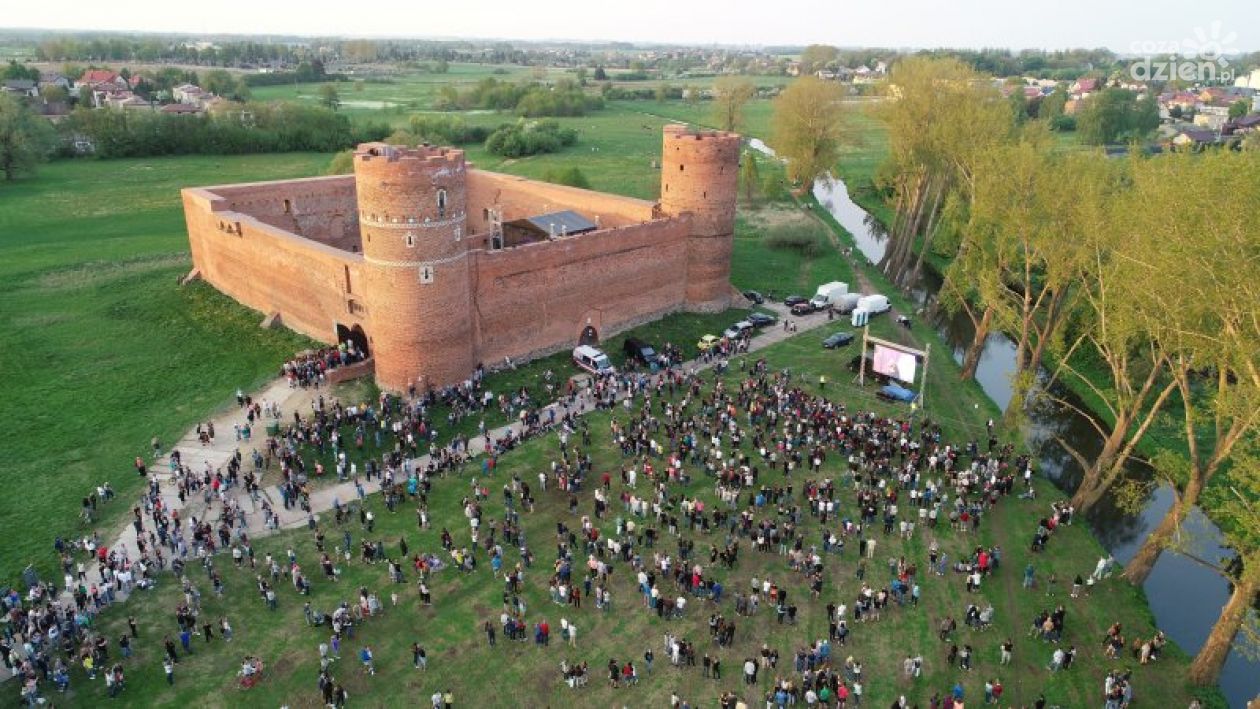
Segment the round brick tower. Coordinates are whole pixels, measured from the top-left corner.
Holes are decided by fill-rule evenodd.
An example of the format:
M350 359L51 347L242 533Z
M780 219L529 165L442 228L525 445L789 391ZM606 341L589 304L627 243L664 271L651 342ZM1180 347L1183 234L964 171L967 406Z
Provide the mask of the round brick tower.
M688 242L686 295L688 309L698 311L721 311L731 303L730 269L737 195L741 140L739 134L719 131L701 131L671 124L664 127L661 195L660 204L662 211L673 216L691 212L693 225Z
M355 152L354 166L365 269L364 299L370 321L369 335L378 385L387 390L402 390L414 383L421 388L444 385L464 379L473 371L471 297L465 221L466 169L463 150L422 146L414 149L380 143L361 144Z

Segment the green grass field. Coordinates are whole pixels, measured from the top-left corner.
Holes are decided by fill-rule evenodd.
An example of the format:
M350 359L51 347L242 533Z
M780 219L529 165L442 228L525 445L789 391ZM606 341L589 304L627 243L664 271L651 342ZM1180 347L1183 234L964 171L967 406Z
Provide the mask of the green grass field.
M683 532L695 542L699 562L728 589L720 610L738 624L735 646L719 649L708 640L707 620L714 607L695 600L682 620L665 621L644 609L628 566L616 563L611 586L615 610L602 613L588 601L580 609L556 607L546 595L556 521L575 526L563 494L548 490L521 520L538 563L525 573L526 622L570 620L580 627L577 647L566 647L555 635L549 648L500 640L489 648L479 625L496 620L502 607L502 581L492 578L485 556L473 575L445 569L430 579L435 605L420 606L411 573L408 586L390 584L384 566L345 562L339 583L326 582L317 569L313 534L301 529L257 542L258 559L292 550L313 577L313 596L304 599L281 579L279 610L268 612L253 589L253 572L216 559L228 589L223 599L212 595L204 573L193 564L187 575L203 593L203 618L229 617L236 633L232 645L194 637L195 654L181 658L173 688L164 684L160 638L174 630L170 614L183 595L167 575L158 589L100 615L94 627L111 639L126 631L126 615L136 614L141 629L135 656L125 662L129 685L116 703L131 706L317 704L318 643L328 641L327 632L304 623L302 602L322 611L355 597L360 587L379 594L387 607L383 617L364 621L331 670L359 707L416 704L435 690L451 690L460 704L520 706L660 706L673 690L697 706L712 706L722 691L733 691L756 704L774 675L789 675L794 651L827 634L825 603L850 602L859 590L855 538L840 556L827 556L823 596L811 600L804 577L787 569L784 557L756 552L743 541L739 563L730 571L708 562L709 545L722 545L722 533ZM1001 546L1004 566L976 595L965 593L961 574L921 575L922 604L893 609L873 624L855 624L848 646L832 648L835 663L850 655L865 664L866 696L871 705L885 705L900 693L923 706L933 692L945 693L959 680L973 699L986 679L1000 678L1011 706L1030 703L1042 691L1053 704L1073 707L1094 705L1104 672L1114 668L1133 668L1140 696L1159 697L1171 706L1187 704L1189 692L1182 682L1185 660L1174 648L1156 667L1103 659L1097 640L1111 623L1120 621L1132 636L1154 632L1139 592L1113 578L1086 599L1067 599L1068 579L1089 568L1101 550L1083 526L1061 528L1045 554L1031 555L1026 544L1049 500L1035 501L1004 499L974 537L946 529L922 530L910 541L878 535L878 551L866 567L866 580L877 588L888 584L887 560L902 556L924 568L929 539L937 539L952 560L978 544ZM379 525L369 536L355 520L338 529L326 515L328 547L339 546L345 530L357 545L362 538L381 540L392 557L404 538L410 550L442 554L438 537L445 526L462 546L468 537L460 503L480 465L462 473L437 480L430 501L432 528L418 531L412 502L391 515L376 496L368 499ZM823 351L817 344L819 333L806 333L762 352L772 369L790 368L805 389L817 391L815 373L824 372L840 383L848 351ZM488 484L487 517L503 516L498 490L512 475L530 481L559 454L551 434L503 456ZM798 626L779 625L765 605L753 619L734 616L729 599L754 577L771 579L789 591L800 610ZM997 608L996 627L984 633L960 628L951 641L975 648L975 669L967 673L944 664L946 645L935 637L935 626L945 615L960 617L969 602ZM1073 671L1052 675L1044 670L1053 646L1027 636L1028 621L1040 610L1062 603L1069 607L1065 643L1077 645L1081 654ZM660 644L665 631L697 642L697 654L712 653L723 662L723 680L703 679L698 668L671 668ZM610 418L626 419L622 411L589 415L596 474L628 464L608 438ZM738 666L765 643L780 652L780 671L762 673L758 687L742 686ZM636 688L612 689L603 678L608 659L635 660L643 679ZM69 707L105 702L103 685L75 672L70 694L58 698ZM244 654L262 656L268 669L253 689L237 690L234 674ZM591 663L592 680L586 689L570 690L559 679L560 660ZM772 486L825 477L844 481L843 456L832 455L818 477L802 472L786 482L780 472L764 473ZM713 485L695 468L691 484L670 486L670 496L698 498L717 506ZM835 383L826 392L856 409L867 409L869 394ZM925 676L915 681L901 675L901 660L908 655L923 655ZM1044 585L1030 592L1019 587L1023 567L1031 561ZM411 668L410 643L421 642L430 658L427 672ZM366 644L374 650L377 675L367 676L354 656ZM1006 637L1015 639L1015 663L999 667L997 646ZM626 514L615 501L612 513L597 524L608 536ZM808 544L818 543L819 522L807 515L800 531ZM650 646L658 659L649 675L640 657ZM590 488L580 494L580 514L591 513ZM658 549L675 554L675 540L666 535ZM847 492L841 496L843 517L853 513ZM741 376L736 366L724 378L733 387ZM400 605L390 608L389 593L398 592ZM514 565L519 555L508 550L504 561ZM1053 574L1061 581L1052 587L1044 583ZM880 404L879 411L905 415Z
M0 186L0 285L8 344L3 353L3 448L5 482L14 490L29 489L33 494L8 494L0 502L0 514L10 538L0 551L3 578L13 579L28 562L48 569L53 536L90 534L77 520L81 499L107 480L129 500L138 482L129 460L147 451L150 438L173 441L198 419L209 415L237 386L252 387L273 373L283 358L306 345L293 333L260 331L259 317L205 286L178 289L175 281L191 267L178 189L189 185L316 175L328 161L326 156L298 154L225 158L198 157L115 161L61 161L43 167L37 178Z

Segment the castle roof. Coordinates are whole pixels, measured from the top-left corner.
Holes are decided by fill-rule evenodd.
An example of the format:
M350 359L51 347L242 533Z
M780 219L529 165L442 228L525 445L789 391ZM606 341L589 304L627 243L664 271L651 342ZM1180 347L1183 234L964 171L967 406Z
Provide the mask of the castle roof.
M558 235L562 234L573 235L597 229L597 225L585 217L571 210L564 210L526 218L521 221L527 221L541 231L551 234Z

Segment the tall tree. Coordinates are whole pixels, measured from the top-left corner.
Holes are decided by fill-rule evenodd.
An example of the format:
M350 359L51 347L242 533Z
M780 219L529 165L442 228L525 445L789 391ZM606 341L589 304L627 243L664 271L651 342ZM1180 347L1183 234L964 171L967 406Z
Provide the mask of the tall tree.
M756 87L750 79L737 76L723 76L716 81L714 87L713 122L725 131L737 131L742 127L744 106L756 93Z
M827 67L831 64L838 61L839 51L835 46L815 44L806 47L800 56L801 74L806 75L812 74Z
M760 186L761 181L756 153L752 150L744 150L740 167L740 179L744 186L746 204L752 204L757 190Z
M1184 554L1223 574L1230 582L1230 594L1207 638L1191 664L1189 672L1190 681L1203 687L1216 684L1231 649L1242 633L1241 649L1253 657L1260 651L1260 622L1251 610L1260 598L1260 459L1253 442L1236 463L1231 473L1229 489L1221 494L1224 499L1212 507L1227 542L1236 552L1237 556L1222 563L1199 559L1191 550L1183 550Z
M1153 291L1151 297L1161 299L1167 325L1160 333L1158 345L1166 351L1179 397L1181 440L1185 455L1160 455L1155 462L1155 471L1174 490L1174 502L1125 569L1125 576L1136 585L1145 582L1163 550L1176 541L1183 522L1214 479L1230 470L1233 451L1256 434L1260 420L1260 289L1254 274L1260 266L1253 216L1260 207L1260 181L1253 179L1260 167L1260 155L1225 151L1207 155L1171 155L1135 163L1134 188L1150 204L1177 204L1177 210L1150 210L1137 218L1150 234L1158 234L1160 247L1148 249L1139 257L1150 265L1149 280L1177 275L1179 288ZM1217 196L1230 194L1229 206L1222 209Z
M320 95L320 103L326 107L336 111L341 104L341 102L338 91L335 85L330 83L321 84L319 91Z
M1078 114L1077 125L1082 141L1093 144L1106 144L1143 138L1158 126L1159 120L1158 107L1151 97L1140 98L1134 92L1116 87L1110 87L1089 96Z
M33 173L36 165L47 158L55 145L55 133L47 121L34 114L25 103L8 94L0 93L0 168L6 181L12 181L21 175Z
M1153 291L1181 288L1179 279L1153 279L1142 254L1151 247L1150 236L1131 216L1148 208L1142 201L1150 197L1124 188L1137 157L1111 171L1105 157L1089 156L1112 174L1103 175L1104 183L1085 184L1076 219L1081 227L1079 236L1085 260L1076 293L1081 302L1064 343L1056 352L1048 380L1038 387L1039 395L1057 406L1071 410L1092 426L1101 444L1097 454L1088 458L1062 438L1057 441L1085 471L1071 501L1083 513L1103 498L1120 477L1131 455L1164 411L1177 386L1169 373L1169 355L1159 344L1166 317L1163 308L1172 295L1151 296ZM1066 380L1086 389L1093 408L1081 406L1074 397L1060 395L1052 384Z
M991 146L1009 141L1015 128L1009 105L987 79L957 60L915 56L897 61L882 88L886 100L877 104L874 113L887 129L890 153L884 172L893 175L889 186L894 196L894 218L890 230L890 238L882 268L894 282L903 283L921 271L924 256L933 246L933 241L944 225L941 212L956 192L964 206L969 203L976 160Z
M792 82L775 100L772 122L772 145L776 152L787 161L788 177L806 190L811 189L814 181L832 169L838 160L843 128L842 91L838 83L823 81L813 77L801 77Z

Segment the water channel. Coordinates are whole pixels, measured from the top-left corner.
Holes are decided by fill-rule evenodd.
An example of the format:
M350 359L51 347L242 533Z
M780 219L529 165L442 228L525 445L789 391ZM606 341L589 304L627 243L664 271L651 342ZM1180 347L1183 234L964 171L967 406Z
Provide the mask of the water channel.
M1193 655L1202 646L1230 592L1226 578L1180 554L1172 551L1163 553L1144 587L1157 623L1181 648ZM1038 469L1068 493L1073 490L1082 472L1070 455L1053 440L1057 435L1087 457L1096 454L1102 445L1090 424L1073 411L1040 407L1031 414L1031 447L1038 453ZM1155 489L1141 511L1134 515L1103 503L1090 513L1089 521L1099 541L1122 563L1129 561L1172 504L1172 490L1164 487ZM857 248L872 264L879 264L884 257L888 238L882 224L852 200L843 181L830 177L817 181L813 192L818 201L853 237ZM1015 367L1015 342L999 333L988 336L975 377L988 396L1004 409L1012 398L1011 377ZM1260 693L1260 663L1250 661L1234 649L1222 673L1220 684L1233 707L1242 707ZM1231 555L1220 543L1221 533L1205 515L1196 509L1187 523L1190 538L1201 540L1192 552L1200 558L1214 560ZM972 341L974 330L965 315L952 318L943 317L933 325L952 350L955 361L961 363L965 348ZM922 306L930 305L940 285L939 276L928 272L909 292ZM1142 462L1132 462L1129 474L1145 478ZM768 154L774 153L760 141L752 140L752 147Z

